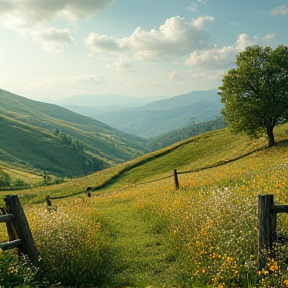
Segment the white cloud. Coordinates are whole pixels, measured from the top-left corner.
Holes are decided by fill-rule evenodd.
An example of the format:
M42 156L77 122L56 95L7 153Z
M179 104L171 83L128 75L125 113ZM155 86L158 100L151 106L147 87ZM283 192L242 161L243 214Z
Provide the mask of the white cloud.
M169 79L175 81L179 81L183 80L183 74L179 71L172 71L169 75Z
M214 21L214 17L208 16L204 16L206 17L198 17L197 19L193 20L194 25L197 27L201 28L203 27L205 22L208 21L212 22Z
M81 75L76 77L72 79L71 79L73 83L70 84L77 83L81 83L85 82L86 84L89 83L92 85L98 84L102 84L106 82L106 80L102 75L98 74L92 74L88 75Z
M131 66L130 62L126 60L122 59L120 59L114 66L115 69L120 71L131 72L136 72L137 70Z
M41 23L61 17L63 17L71 21L75 21L79 18L85 18L96 12L104 9L109 5L113 4L113 0L37 0L2 0L0 3L0 25L14 29L34 27Z
M273 34L269 34L265 35L265 39L268 40L272 40L270 39L276 38L274 37L278 34L274 33L271 33Z
M69 44L74 44L75 42L74 38L72 37L70 32L69 29L59 29L52 27L51 27L47 29L37 30L33 33L32 34L35 41L39 42L43 45L43 49L49 52L56 53L60 51L63 47Z
M288 15L288 7L286 6L281 6L279 7L278 7L272 10L270 13L272 16L281 15Z
M0 25L9 29L15 30L20 33L31 35L34 40L42 44L44 50L52 53L59 52L65 45L75 43L75 41L68 29L46 28L43 25L47 22L60 18L68 19L69 21L74 22L80 18L86 18L98 11L105 9L109 5L113 4L113 0L33 0L0 0Z
M219 48L215 45L212 49L200 51L194 51L186 61L186 65L192 66L213 67L219 69L228 67L234 64L236 59L235 57L239 52L244 51L246 47L258 44L260 40L256 37L251 38L247 33L238 36L236 43L232 46L228 46Z
M158 29L153 29L150 31L146 31L139 27L138 27L131 36L123 38L110 37L105 35L100 35L91 33L85 40L86 46L90 49L96 52L106 51L112 53L134 53L135 57L142 60L157 60L162 59L168 56L185 56L193 51L206 48L208 44L209 35L207 31L202 28L204 22L215 20L211 17L203 17L187 22L182 18L178 16L166 20L165 24L161 25Z
M87 47L94 51L110 51L110 52L114 51L118 51L121 49L120 46L119 40L117 38L111 37L105 35L101 35L92 33L85 39L85 43Z
M206 4L206 1L202 0L197 0L193 1L190 5L190 6L187 7L188 10L192 12L196 12L201 4Z

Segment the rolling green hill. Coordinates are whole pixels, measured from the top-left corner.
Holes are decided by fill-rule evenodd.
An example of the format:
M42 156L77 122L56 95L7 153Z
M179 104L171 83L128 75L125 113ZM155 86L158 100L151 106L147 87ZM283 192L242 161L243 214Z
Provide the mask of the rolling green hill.
M272 287L281 287L283 280L278 273L257 274L257 245L258 241L257 220L257 194L275 194L276 203L287 203L287 161L288 157L287 124L275 127L276 145L268 148L266 139L251 140L243 135L231 135L226 128L198 135L161 150L147 154L113 167L99 171L85 177L68 181L59 185L49 186L20 191L19 197L24 207L36 244L41 256L41 268L45 277L53 283L58 282L67 287L89 283L94 287L196 287L201 288L224 287L271 287L266 283L277 283ZM287 278L286 250L279 249L277 259L279 270ZM287 218L281 218L277 225L277 231L287 235ZM180 188L176 190L173 182L173 170L190 172L179 174ZM53 210L44 204L47 195L51 195ZM92 196L87 198L86 187L92 186ZM8 274L13 264L7 263ZM0 232L3 236L7 231L3 228ZM5 192L0 192L0 196L6 196ZM7 252L0 254L3 259Z
M1 160L14 163L30 165L39 170L44 170L53 175L64 177L79 177L104 168L123 162L140 155L144 151L142 138L120 132L96 120L83 116L77 114L59 106L30 100L0 89L0 129L1 133L0 152Z
M56 185L49 187L41 187L41 191L37 188L29 191L29 200L33 203L37 203L45 201L45 196L49 194L56 196L67 196L86 192L86 189L89 185L95 193L102 193L103 189L108 191L144 183L172 176L174 168L181 171L197 169L226 162L250 153L256 150L267 147L267 140L263 138L251 141L247 136L239 135L232 135L227 128L223 129L207 132L176 143L162 149L143 155L139 157L112 167L102 170L80 179L76 179L60 185ZM287 139L287 124L275 127L275 139L278 141ZM171 186L173 181L171 180Z

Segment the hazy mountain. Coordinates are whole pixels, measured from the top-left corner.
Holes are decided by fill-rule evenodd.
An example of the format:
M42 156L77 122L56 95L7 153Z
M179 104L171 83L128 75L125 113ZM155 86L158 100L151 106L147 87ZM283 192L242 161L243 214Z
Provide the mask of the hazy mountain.
M212 90L200 91L193 91L189 93L171 97L167 99L158 100L148 104L143 107L142 108L146 110L165 110L177 108L195 104L201 102L213 102L218 103L220 102L220 98L217 94L217 89L210 89Z
M95 107L104 107L103 109L109 110L108 106L112 108L112 110L116 108L116 110L120 108L133 107L139 107L147 104L153 101L164 99L170 96L161 96L139 97L134 97L121 95L111 94L96 94L94 95L75 95L65 99L58 101L54 103L64 107L70 106L74 106Z
M0 157L9 161L29 164L36 168L47 171L55 175L66 176L80 176L130 159L137 156L143 152L143 141L141 138L121 132L101 122L91 118L77 114L59 106L31 100L0 89L0 129L1 133L0 150Z
M151 102L145 105L137 107L130 107L122 108L116 105L105 107L95 107L92 103L90 107L84 107L87 98L83 98L81 106L68 105L64 106L72 111L94 118L111 126L119 130L148 138L155 137L164 134L173 130L185 127L193 122L197 123L214 119L219 116L222 105L216 89L204 91L194 91L189 93L163 99ZM152 99L147 97L147 100Z
M185 127L195 122L196 123L207 121L214 119L220 115L220 111L222 107L222 103L208 102L201 102L194 104L172 109L160 110L153 109L150 110L138 109L125 110L110 112L94 117L99 120L122 131L148 138L155 137L169 132L173 130Z
M173 130L185 127L192 123L196 123L213 120L216 117L220 116L220 112L223 105L220 101L220 98L217 94L217 90L209 90L207 91L197 91L153 102L138 108L121 109L117 111L108 111L94 116L94 118L120 130L125 132L130 133L144 137L149 138L155 137L169 132Z

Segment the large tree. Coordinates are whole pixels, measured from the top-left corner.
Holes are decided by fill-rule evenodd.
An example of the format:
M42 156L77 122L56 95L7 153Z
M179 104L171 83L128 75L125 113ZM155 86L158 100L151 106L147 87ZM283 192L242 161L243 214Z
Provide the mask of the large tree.
M235 133L243 132L252 137L257 138L264 135L268 136L269 146L273 146L275 142L273 131L275 126L288 120L288 46L281 45L276 48L255 46L248 47L242 52L237 55L236 60L237 68L229 70L223 77L222 84L219 94L224 105L222 113L227 124L231 131Z

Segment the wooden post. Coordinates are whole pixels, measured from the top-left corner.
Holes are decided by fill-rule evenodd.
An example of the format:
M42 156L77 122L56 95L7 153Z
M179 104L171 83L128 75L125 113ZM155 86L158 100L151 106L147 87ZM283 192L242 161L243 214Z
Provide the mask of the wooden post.
M27 255L31 261L35 266L38 266L38 253L30 230L29 225L17 195L8 195L4 200L6 203L6 208L8 213L14 216L12 223L15 229L14 235L12 236L13 238L16 236L15 231L19 239L21 239L21 244L19 247L20 251ZM8 234L9 232L9 238L11 237L11 230L10 234L7 225ZM11 240L17 240L17 239L8 239Z
M178 178L177 171L178 170L174 169L174 179L175 189L178 190L179 188L179 182Z
M273 247L273 243L275 242L276 238L276 214L271 210L274 204L274 200L273 195L258 195L258 227L259 231L258 258L258 269L261 270L265 267L266 261L266 252L271 251Z

